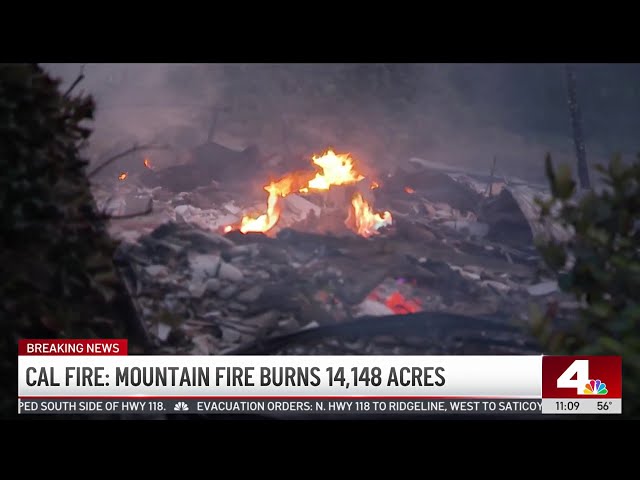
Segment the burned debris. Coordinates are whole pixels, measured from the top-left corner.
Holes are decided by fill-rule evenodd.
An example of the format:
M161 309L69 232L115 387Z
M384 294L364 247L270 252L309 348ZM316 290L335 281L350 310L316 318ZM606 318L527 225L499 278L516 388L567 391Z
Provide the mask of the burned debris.
M498 195L482 203L478 216L478 220L488 225L487 238L494 241L502 241L503 243L515 246L530 245L533 241L533 233L530 225L523 213L512 192L509 189L503 188Z
M534 207L533 196L545 193L519 182L500 181L462 172L452 172L415 159L396 171L376 177L362 175L356 158L328 150L289 172L271 173L255 148L233 152L211 145L194 150L194 156L186 164L147 172L95 187L95 196L106 211L132 212L149 200L154 207L150 215L111 221L111 234L122 241L116 259L141 317L162 353L228 354L233 353L301 354L530 353L538 349L526 332L526 314L531 304L552 301L559 308L572 308L553 282L543 276L533 240L540 228Z
M191 191L199 187L206 187L213 182L224 183L231 186L241 183L246 184L246 179L255 178L264 167L261 161L257 147L253 146L241 151L236 151L215 143L211 142L196 147L186 152L183 164L171 166L160 170L149 168L143 171L140 179L143 184L150 188L161 186L169 191L177 193Z

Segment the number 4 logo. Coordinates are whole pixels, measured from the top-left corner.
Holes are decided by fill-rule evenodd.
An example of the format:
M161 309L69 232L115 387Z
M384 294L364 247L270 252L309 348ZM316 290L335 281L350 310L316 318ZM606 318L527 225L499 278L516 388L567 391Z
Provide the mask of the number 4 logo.
M575 360L557 380L557 388L575 388L578 395L583 395L585 386L590 381L589 376L589 360Z

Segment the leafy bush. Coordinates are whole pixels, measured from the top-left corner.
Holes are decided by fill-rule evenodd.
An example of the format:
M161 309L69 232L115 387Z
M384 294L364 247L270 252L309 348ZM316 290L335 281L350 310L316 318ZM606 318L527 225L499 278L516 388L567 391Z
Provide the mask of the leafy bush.
M545 262L557 275L560 288L575 295L580 305L579 321L561 328L548 317L542 317L536 325L536 332L546 347L547 353L622 356L623 370L624 412L637 417L640 413L640 155L634 163L624 164L618 155L606 166L597 166L605 186L600 191L594 190L578 195L570 169L564 166L554 170L549 154L546 159L546 169L551 188L551 199L545 201L539 200L544 221L558 222L572 233L570 239L562 241L550 239L538 243Z
M2 267L0 286L0 387L4 392L0 397L0 413L15 414L15 379L17 352L16 344L18 338L93 337L113 338L126 336L125 320L130 317L130 301L113 265L114 244L106 232L104 220L96 209L85 170L86 164L79 152L80 145L89 138L90 131L83 123L93 117L94 103L90 97L63 95L59 90L59 82L51 78L36 64L0 64L0 225L0 263Z

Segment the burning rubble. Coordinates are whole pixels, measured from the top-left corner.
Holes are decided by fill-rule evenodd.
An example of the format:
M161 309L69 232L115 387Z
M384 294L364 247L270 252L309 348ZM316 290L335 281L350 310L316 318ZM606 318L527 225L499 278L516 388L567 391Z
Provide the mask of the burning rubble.
M153 170L153 167L151 161L148 157L145 157L142 162L142 163L146 169ZM123 181L127 179L129 176L129 172L127 171L121 171L118 175L117 177L119 181Z
M559 295L556 284L538 273L539 257L524 230L539 231L532 208L535 188L512 180L502 182L499 196L480 177L414 164L383 178L366 178L352 156L331 151L312 157L313 170L293 170L263 182L262 198L245 195L251 187L216 180L176 194L172 175L154 165L150 156L136 160L151 184L141 181L140 172L129 174L126 182L115 182L115 187L94 187L100 208L134 217L111 222L111 233L123 241L116 257L150 336L167 352L216 354L241 350L279 352L303 354L351 352L376 354L463 353L522 353L536 350L521 329L512 329L513 322L527 312L531 302L553 300L564 310L573 308L570 300ZM151 199L154 210L148 215L134 216Z
M378 233L378 229L392 224L391 212L386 211L381 214L374 212L369 204L360 193L356 193L352 199L352 208L349 212L349 216L346 221L347 225L353 224L356 233L364 237L369 237Z
M314 173L302 171L288 174L276 181L271 182L263 188L268 192L267 207L266 212L257 216L243 216L238 226L226 226L224 230L227 233L236 229L243 233L256 232L267 233L278 223L281 212L281 203L280 199L294 193L304 194L327 191L331 189L359 183L366 178L357 171L352 158L349 154L337 154L331 149L322 155L313 157L312 162L320 170ZM362 193L354 192L351 201L351 205L344 207L349 210L345 224L350 227L358 234L365 237L369 237L377 234L379 229L392 224L391 212L386 211L381 214L375 213L368 201L364 199ZM378 184L373 182L370 188L375 188Z

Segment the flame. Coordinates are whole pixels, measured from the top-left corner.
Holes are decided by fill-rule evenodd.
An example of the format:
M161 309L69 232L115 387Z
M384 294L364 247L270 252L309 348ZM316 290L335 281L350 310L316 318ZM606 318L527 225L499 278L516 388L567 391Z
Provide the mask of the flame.
M408 187L404 187L406 188L404 189L406 193L411 194L415 193L415 190L413 188L406 186Z
M278 182L273 182L264 189L269 193L267 204L267 212L255 218L248 216L244 216L241 221L240 230L242 233L255 232L265 232L271 229L278 221L280 213L280 209L278 203L278 198L286 196L291 191L288 190L289 182L285 182L281 184L286 178Z
M118 179L121 181L125 180L127 178L128 174L127 172L122 172L118 175Z
M377 234L380 227L391 225L392 219L390 212L386 211L381 214L377 213L374 213L370 205L363 198L360 193L356 193L352 199L352 203L354 215L355 225L358 234L364 237L369 237Z
M379 188L379 186L378 182L373 181L370 187L371 191L372 190Z
M281 211L279 200L292 193L307 193L311 191L325 191L333 186L350 185L361 181L365 178L355 169L353 160L350 154L337 154L330 149L322 155L312 157L313 163L319 168L319 172L292 172L277 181L273 181L264 188L268 195L266 212L257 216L245 215L241 220L239 226L227 226L223 229L226 234L236 228L243 233L254 232L267 232L277 224ZM376 233L381 226L391 224L391 216L389 212L384 212L383 216L373 214L368 204L359 196L357 202L355 196L353 202L355 209L355 225L361 235L370 236ZM377 188L378 183L374 182Z
M239 229L242 233L255 232L267 232L277 223L280 213L279 198L283 198L292 193L307 193L311 190L328 190L331 186L353 184L365 178L355 171L352 157L348 154L337 154L332 150L328 150L324 155L312 157L312 162L322 170L316 173L302 172L292 172L276 182L272 182L264 188L269 194L267 202L267 212L256 217L244 216L241 221Z
M144 166L149 169L151 169L153 168L151 162L148 158L145 158L143 162Z
M350 154L335 154L332 150L328 150L323 156L313 156L312 161L322 169L322 173L318 172L315 177L308 183L308 188L320 190L327 190L332 186L352 184L360 181L365 178L354 170L353 161Z

